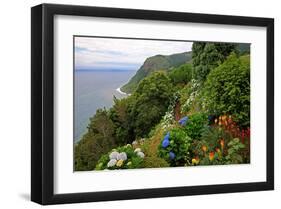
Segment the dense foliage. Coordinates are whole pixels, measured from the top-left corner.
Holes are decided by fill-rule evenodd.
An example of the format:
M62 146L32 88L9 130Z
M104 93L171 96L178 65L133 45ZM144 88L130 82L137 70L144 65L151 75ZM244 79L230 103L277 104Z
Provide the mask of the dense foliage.
M134 125L136 136L141 136L139 137L147 136L151 128L157 124L165 113L170 103L170 99L173 95L173 87L170 80L165 73L160 72L156 72L150 76L141 81L141 82L136 90L135 95L135 103L133 109L133 113L135 121Z
M159 145L158 152L159 150L159 156L170 162L171 165L176 166L180 166L187 165L191 158L190 157L190 153L191 143L192 139L186 133L183 128L174 128L167 132L163 138L163 139Z
M107 152L115 146L114 131L114 126L111 120L109 119L107 111L102 109L98 109L94 117L90 119L90 123L88 127L88 131L83 137L78 144L75 145L74 155L75 157L75 170L91 170L95 168L95 166L101 155Z
M187 123L185 127L185 131L189 137L190 136L193 139L200 139L202 134L207 126L208 126L209 122L208 120L208 116L204 113L196 113L188 117L188 119Z
M211 114L220 115L225 114L229 114L233 115L237 122L241 125L245 126L249 126L250 120L250 60L249 56L239 57L233 53L226 61L215 69L209 74L204 87L204 103L205 107L209 112Z
M169 76L174 85L183 84L183 85L186 84L191 81L192 77L192 65L190 64L184 64L177 68L176 68L169 72Z
M192 60L194 76L195 79L201 81L205 81L206 78L210 71L220 65L228 57L230 53L237 50L236 48L237 44L219 43L218 43L195 42L192 47Z

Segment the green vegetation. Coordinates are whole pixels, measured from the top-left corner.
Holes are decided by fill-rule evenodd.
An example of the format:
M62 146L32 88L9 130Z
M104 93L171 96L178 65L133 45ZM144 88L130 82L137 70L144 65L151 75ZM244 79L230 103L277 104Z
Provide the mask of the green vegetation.
M188 63L190 64L184 64L170 71L168 75L169 75L170 78L174 85L182 84L184 85L191 81L192 77L192 64Z
M158 149L159 155L160 157L164 159L168 162L173 166L181 166L188 165L191 158L190 152L192 139L191 139L183 129L183 128L178 127L180 128L174 128L167 132L165 136L159 145Z
M238 57L236 54L231 54L224 63L216 68L209 74L204 86L203 94L204 100L205 109L208 110L210 114L220 115L225 114L232 114L238 123L243 126L249 126L250 122L250 60L249 56Z
M185 127L185 131L189 137L190 136L193 139L200 139L205 129L208 125L209 124L208 117L205 113L204 113L199 112L192 115L188 118L188 122L186 126Z
M202 82L205 81L206 78L210 71L224 62L224 60L228 57L231 52L236 51L237 51L236 45L234 44L222 43L213 43L199 42L195 42L192 47L192 60L194 76L195 79Z
M97 164L96 169L97 170L102 170L107 169L111 170L118 169L127 169L140 168L142 167L142 163L145 155L144 154L139 148L134 150L132 146L129 143L128 145L120 147L118 147L112 150L108 153L102 156L101 157Z
M88 131L77 145L75 145L75 170L79 171L88 170L94 170L95 166L101 155L107 152L115 146L115 138L113 137L114 133L114 127L113 122L109 119L108 114L106 110L98 109L94 117L90 119L90 123L88 127Z
M172 97L173 93L173 88L170 79L162 72L157 72L142 80L138 86L134 94L135 98L135 104L133 110L133 115L135 120L135 124L134 129L135 127L136 136L144 137L148 134L151 128L157 124L165 113L168 107L170 102L170 98Z
M97 111L94 117L90 119L87 132L75 147L75 170L103 170L170 167L179 166L216 165L246 163L250 163L250 49L249 44L211 43L195 42L191 52L167 56L157 55L147 59L134 77L121 89L132 94L125 99L114 99L114 105L109 110L101 109Z

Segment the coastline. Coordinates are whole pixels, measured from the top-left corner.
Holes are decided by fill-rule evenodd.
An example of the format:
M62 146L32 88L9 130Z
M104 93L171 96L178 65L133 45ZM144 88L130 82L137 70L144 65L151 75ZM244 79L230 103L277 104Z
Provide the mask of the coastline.
M122 91L121 92L121 87L120 87L116 89L116 91L123 95L130 96L132 94L128 94Z

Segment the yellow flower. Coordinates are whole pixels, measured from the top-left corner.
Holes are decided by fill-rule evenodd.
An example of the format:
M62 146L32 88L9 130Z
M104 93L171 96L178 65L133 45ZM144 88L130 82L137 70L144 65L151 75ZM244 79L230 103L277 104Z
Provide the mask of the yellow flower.
M118 160L116 164L117 167L121 167L123 164L123 160Z
M195 165L197 165L199 163L199 159L197 158L193 158L192 160L192 164Z

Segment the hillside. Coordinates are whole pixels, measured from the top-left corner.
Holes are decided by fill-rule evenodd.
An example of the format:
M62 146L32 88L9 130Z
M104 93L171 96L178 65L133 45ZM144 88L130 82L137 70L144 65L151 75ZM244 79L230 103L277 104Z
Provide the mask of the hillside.
M131 78L129 82L122 87L121 88L122 91L128 93L132 93L136 88L139 82L144 78L153 72L161 70L167 71L171 68L179 66L190 61L191 61L192 57L192 55L191 57L192 52L185 52L183 53L173 54L168 56L162 55L158 55L147 58L143 64L133 77Z

